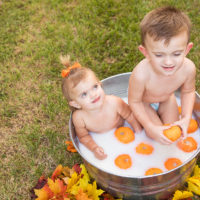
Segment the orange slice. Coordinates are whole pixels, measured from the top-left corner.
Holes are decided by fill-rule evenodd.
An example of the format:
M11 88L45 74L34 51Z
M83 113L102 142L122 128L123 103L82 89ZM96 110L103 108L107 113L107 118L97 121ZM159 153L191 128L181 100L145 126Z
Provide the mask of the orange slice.
M190 134L191 133L195 132L198 128L198 124L196 120L195 119L191 119L189 124L187 132Z
M180 138L182 132L180 127L178 126L174 126L170 127L170 128L163 131L163 134L169 139L174 142L175 141L179 138Z
M186 139L178 141L177 146L182 150L186 152L192 152L192 151L197 149L198 144L197 144L196 140L191 137L187 137Z
M166 168L166 169L171 170L177 167L182 164L181 160L180 160L177 158L170 158L166 160L164 164Z
M117 129L116 129L115 133L114 133L118 140L121 142L126 144L131 142L135 139L135 135L131 128L127 127L121 127Z
M136 148L136 152L140 154L144 154L148 155L152 153L154 149L153 146L149 145L150 144L140 143Z
M127 154L122 154L118 156L115 160L115 165L122 169L127 169L131 167L132 166L132 162L131 157Z
M178 109L180 115L181 113L181 106L178 106Z
M151 175L153 175L163 173L163 171L161 169L157 168L152 168L148 169L145 173L146 176Z

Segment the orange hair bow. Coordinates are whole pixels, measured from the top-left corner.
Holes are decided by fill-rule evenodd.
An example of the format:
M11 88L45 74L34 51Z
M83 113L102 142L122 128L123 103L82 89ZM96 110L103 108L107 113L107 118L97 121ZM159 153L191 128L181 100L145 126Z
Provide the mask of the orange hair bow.
M63 69L61 73L61 76L64 78L68 76L71 70L76 68L80 68L82 66L77 62L74 63L74 64L66 69Z

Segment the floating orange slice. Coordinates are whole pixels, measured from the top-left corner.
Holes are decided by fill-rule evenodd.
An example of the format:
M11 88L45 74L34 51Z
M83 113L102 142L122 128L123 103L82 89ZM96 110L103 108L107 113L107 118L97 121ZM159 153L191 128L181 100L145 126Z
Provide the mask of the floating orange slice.
M144 154L148 155L152 153L154 149L153 146L149 145L150 144L140 143L136 148L136 152L140 154Z
M115 165L122 169L127 169L131 167L132 166L132 162L131 157L127 154L122 154L118 156L115 160Z
M196 120L195 119L191 119L189 125L187 132L190 133L191 133L195 132L198 128L198 124Z
M181 113L181 106L178 106L178 109L180 115Z
M163 134L169 139L174 142L175 141L179 138L180 138L181 134L181 132L182 132L180 127L178 126L174 126L170 127L170 128L163 131Z
M198 144L197 144L196 140L191 137L187 137L186 139L178 141L177 146L182 150L186 152L192 152L192 151L197 149Z
M181 160L180 160L177 158L170 158L166 160L164 164L166 168L166 169L171 170L177 167L182 164Z
M115 133L114 133L118 140L121 142L126 144L131 142L135 139L135 135L131 128L127 127L121 127L117 129L116 129Z
M152 168L148 169L145 173L146 177L148 175L153 175L163 173L163 171L161 169L157 168Z

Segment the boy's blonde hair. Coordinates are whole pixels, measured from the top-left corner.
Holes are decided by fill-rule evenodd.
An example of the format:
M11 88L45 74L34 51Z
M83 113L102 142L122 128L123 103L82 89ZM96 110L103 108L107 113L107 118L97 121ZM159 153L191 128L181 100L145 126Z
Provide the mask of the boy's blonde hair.
M77 86L80 81L87 79L88 73L92 73L97 79L98 81L98 79L95 74L91 69L85 67L79 66L81 67L78 67L70 69L68 74L63 78L62 83L62 91L64 96L68 102L72 100L70 96L71 89L72 89ZM70 57L68 56L60 56L60 60L62 64L68 68L70 68Z
M189 17L181 11L173 7L166 7L158 8L148 13L147 14L143 19L140 24L141 35L142 45L146 46L145 45L145 39L147 35L147 34L152 37L156 41L164 39L165 40L165 44L169 44L170 39L174 36L178 35L179 33L183 31L187 31L188 37L188 43L190 38L191 24Z

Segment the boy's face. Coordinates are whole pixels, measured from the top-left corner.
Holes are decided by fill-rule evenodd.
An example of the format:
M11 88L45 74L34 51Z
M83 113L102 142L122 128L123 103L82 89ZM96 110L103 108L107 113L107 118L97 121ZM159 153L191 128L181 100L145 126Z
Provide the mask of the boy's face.
M170 39L169 44L165 44L165 40L159 40L157 41L153 40L153 38L148 35L146 36L145 43L145 47L141 47L144 49L142 51L139 46L140 51L145 55L145 56L149 61L152 66L154 71L162 75L166 75L166 76L174 74L182 65L185 57L189 51L192 47L192 43L188 43L188 36L186 31L184 31L179 34L175 36Z
M98 79L92 73L88 73L88 75L84 80L80 81L80 82L76 87L72 89L71 95L70 95L73 100L69 102L70 105L76 108L86 110L92 110L100 108L103 103L105 95L105 94Z

